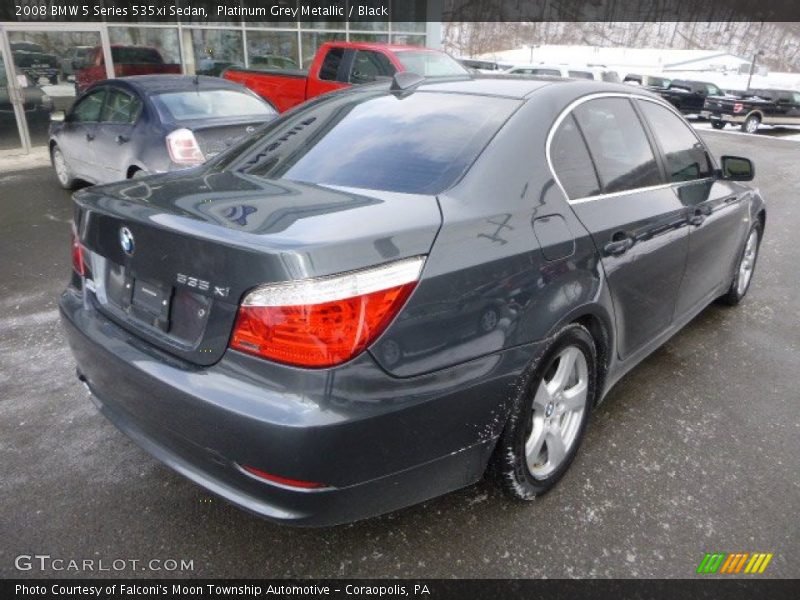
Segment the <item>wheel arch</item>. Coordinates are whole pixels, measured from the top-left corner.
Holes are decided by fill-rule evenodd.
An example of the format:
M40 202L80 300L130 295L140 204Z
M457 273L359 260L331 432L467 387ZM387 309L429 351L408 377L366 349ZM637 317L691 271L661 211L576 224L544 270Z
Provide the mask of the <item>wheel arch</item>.
M575 323L585 327L591 335L594 342L597 354L597 366L598 376L595 403L602 397L614 352L615 342L613 325L614 321L612 316L601 304L586 304L574 309L561 319L552 329L547 339L551 340L562 328L570 324Z
M759 120L759 122L763 123L763 119L764 117L763 112L759 109L752 109L745 117L745 121L751 117L752 116L757 116Z

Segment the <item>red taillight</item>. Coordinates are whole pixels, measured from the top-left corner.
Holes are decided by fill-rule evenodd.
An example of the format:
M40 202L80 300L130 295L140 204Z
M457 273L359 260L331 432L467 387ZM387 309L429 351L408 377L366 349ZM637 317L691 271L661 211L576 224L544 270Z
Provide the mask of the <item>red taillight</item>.
M361 352L374 341L397 314L415 287L425 259L416 257L398 261L381 266L329 277L268 285L257 288L246 296L240 308L230 345L234 349L279 362L304 367L328 367L346 362Z
M73 226L71 234L71 251L72 265L75 272L82 277L85 276L86 272L84 260L83 249L74 226Z
M733 108L733 112L735 113L739 113L743 111L744 107L742 103L734 103Z
M173 131L166 136L166 142L171 161L179 165L197 165L204 162L205 158L192 131L186 128L182 128Z
M318 489L331 487L321 483L298 480L287 478L272 474L266 472L247 465L242 465L241 468L249 474L261 479L283 486L309 490L310 489Z

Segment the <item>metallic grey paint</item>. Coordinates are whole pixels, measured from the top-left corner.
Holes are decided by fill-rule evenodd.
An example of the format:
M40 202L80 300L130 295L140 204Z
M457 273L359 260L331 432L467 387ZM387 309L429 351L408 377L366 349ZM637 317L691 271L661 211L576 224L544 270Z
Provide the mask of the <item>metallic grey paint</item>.
M146 449L192 479L241 506L278 521L322 526L381 513L472 483L482 475L520 379L561 325L578 320L588 326L600 349L603 397L615 382L729 287L751 222L763 216L763 200L746 185L717 179L568 201L547 160L550 130L571 104L597 93L652 98L625 86L583 81L485 79L421 84L414 93L444 88L453 93L496 93L525 99L458 183L436 197L356 190L338 190L214 171L213 165L127 184L100 187L75 195L80 237L101 266L104 257L160 281L171 281L182 269L231 287L229 300L210 299L213 317L202 338L182 347L168 336L125 321L78 281L61 296L61 312L80 371L106 415ZM259 283L330 274L419 254L428 254L421 281L397 318L367 352L339 367L315 370L275 364L225 349L237 305L244 291ZM315 492L288 491L244 475L234 464L248 464L287 477L324 483L332 489ZM137 255L124 258L116 235L122 223L137 237ZM618 230L630 233L633 244L618 256L602 250ZM256 208L257 218L241 223L226 217L226 207L245 203Z

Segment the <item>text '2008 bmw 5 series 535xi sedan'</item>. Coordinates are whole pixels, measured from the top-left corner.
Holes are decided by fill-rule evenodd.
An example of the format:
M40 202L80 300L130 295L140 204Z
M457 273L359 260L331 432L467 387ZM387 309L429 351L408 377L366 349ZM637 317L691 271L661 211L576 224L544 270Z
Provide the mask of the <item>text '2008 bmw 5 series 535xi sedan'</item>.
M79 373L103 414L150 453L200 485L239 506L281 523L328 525L384 513L474 483L490 470L509 494L525 501L547 491L562 477L577 452L591 411L616 381L715 299L736 305L748 291L765 222L765 206L757 191L742 183L754 177L751 161L736 157L715 158L673 107L654 95L620 85L578 80L475 78L424 80L407 72L388 82L320 97L284 115L202 167L82 190L74 195L73 276L59 304Z

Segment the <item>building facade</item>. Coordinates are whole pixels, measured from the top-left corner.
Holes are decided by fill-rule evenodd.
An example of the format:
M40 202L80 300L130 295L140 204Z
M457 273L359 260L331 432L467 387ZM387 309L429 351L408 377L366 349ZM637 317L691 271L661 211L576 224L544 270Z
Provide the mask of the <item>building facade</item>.
M77 94L76 73L90 64L100 68L107 77L113 77L116 65L157 63L169 66L168 72L219 76L227 66L297 69L307 67L319 46L324 42L338 40L406 44L438 48L441 44L441 22L432 21L396 22L387 20L352 22L271 22L243 21L236 23L189 22L132 24L39 22L35 23L0 22L0 154L27 152L46 143L50 112L68 109Z

